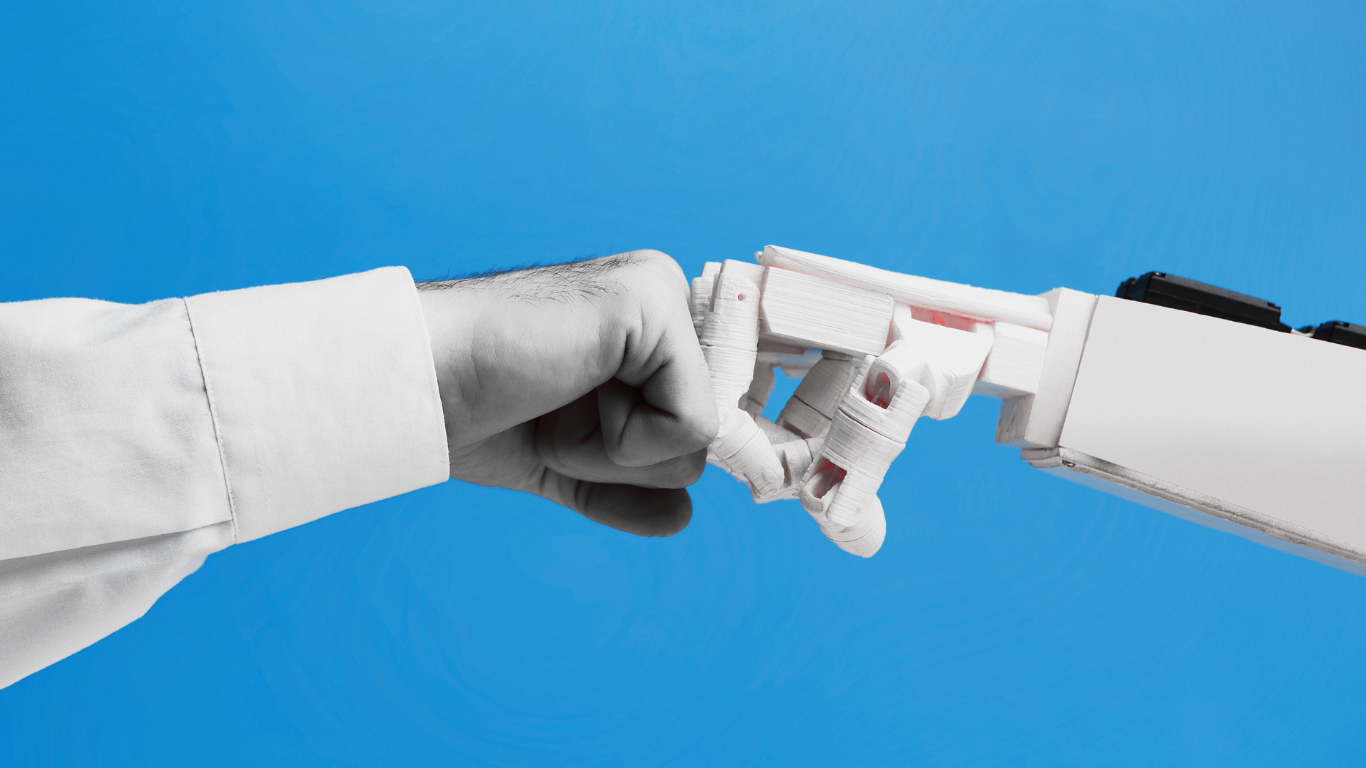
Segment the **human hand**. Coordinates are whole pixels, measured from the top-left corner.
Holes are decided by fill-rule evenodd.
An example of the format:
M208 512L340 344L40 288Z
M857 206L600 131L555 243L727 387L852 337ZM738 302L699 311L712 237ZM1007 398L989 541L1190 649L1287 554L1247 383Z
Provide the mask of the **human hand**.
M570 508L599 523L641 535L673 535L688 524L692 503L684 487L698 480L706 464L706 447L717 434L718 418L708 372L689 314L687 280L674 260L657 251L636 251L587 261L420 285L419 295L430 333L447 432L452 477L478 484L531 492Z

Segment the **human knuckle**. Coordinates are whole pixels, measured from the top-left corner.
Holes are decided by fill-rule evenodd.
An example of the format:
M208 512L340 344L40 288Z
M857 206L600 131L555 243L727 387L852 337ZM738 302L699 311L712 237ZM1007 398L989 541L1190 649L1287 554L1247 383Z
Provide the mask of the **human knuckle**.
M653 263L661 261L673 262L672 258L661 251L654 249L641 249L630 252L631 260L642 263Z
M609 461L618 466L631 466L630 458L632 454L624 448L620 441L609 439L604 434L603 447Z
M671 286L677 285L681 280L686 285L686 278L680 265L670 256L658 250L647 249L632 252L632 259L658 279Z

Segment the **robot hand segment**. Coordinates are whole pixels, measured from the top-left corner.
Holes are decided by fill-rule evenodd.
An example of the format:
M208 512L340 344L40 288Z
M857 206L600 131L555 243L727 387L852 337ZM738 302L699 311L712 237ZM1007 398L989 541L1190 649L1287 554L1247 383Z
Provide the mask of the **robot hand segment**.
M820 359L804 377L778 417L777 424L797 436L803 438L821 437L826 434L839 405L857 374L857 368L850 356L841 353L825 351Z
M723 408L721 426L717 437L709 448L709 459L749 486L755 499L761 501L777 498L784 493L788 474L768 438L748 413L733 406L728 409Z
M750 389L758 354L759 288L754 282L743 276L721 273L717 278L708 308L705 312L703 325L699 339L709 371L718 406L724 410L738 408Z
M769 437L754 420L754 414L761 410L772 387L772 370L756 365L758 353L759 288L753 281L739 274L718 272L705 307L697 306L702 321L699 339L710 373L720 418L718 434L709 449L709 459L749 486L756 501L778 498L791 483L782 459L774 449Z
M912 320L907 309L894 320L891 346L876 358L870 356L838 407L826 440L802 484L798 498L832 541L851 552L846 544L854 539L863 543L854 546L866 557L877 551L865 534L851 540L852 533L885 530L885 522L871 522L869 517L883 518L876 494L893 460L901 453L916 420L923 414L944 420L959 412L991 347L991 332L969 332Z
M772 366L759 358L755 365L750 386L741 405L742 409L754 418L759 418L776 383L776 377Z
M971 393L994 342L994 332L991 325L981 323L973 324L971 332L913 319L911 307L900 305L895 308L890 336L893 343L873 362L869 375L869 388L895 389L902 378L908 377L917 381L930 392L930 399L924 415L939 420L951 418L959 412Z
M858 528L870 499L874 498L890 465L904 447L915 421L923 414L930 400L929 390L902 371L898 359L884 360L885 368L897 375L874 378L870 386L869 377L873 367L871 358L842 400L826 439L801 485L799 496L804 508L827 530L827 526L837 529Z
M911 307L886 299L885 308L870 299L860 311L859 294L831 290L844 304L823 295L815 277L793 277L780 268L728 263L710 264L693 284L693 313L721 415L721 426L708 458L748 485L756 502L796 496L827 537L847 552L869 558L885 540L885 516L876 492L921 414L942 420L957 414L972 391L995 340L992 325L947 313L947 326L936 312L917 320ZM774 424L760 415L772 390L774 364L810 369ZM813 364L800 350L825 347L820 336L848 335ZM771 300L759 287L774 288L774 270L784 273L773 306L761 324L761 304ZM879 351L859 365L845 351L861 348ZM873 323L886 335L889 346L871 341ZM761 332L768 349L767 356L760 354Z
M872 557L879 550L885 539L886 531L886 522L883 507L878 497L874 495L869 498L860 512L859 518L852 526L842 526L825 520L813 513L812 516L816 521L823 535L845 552L864 558Z
M755 417L736 409L729 413L718 438L709 449L709 460L749 486L755 502L762 503L784 498L796 498L797 491L823 441L819 438L802 439L761 416Z

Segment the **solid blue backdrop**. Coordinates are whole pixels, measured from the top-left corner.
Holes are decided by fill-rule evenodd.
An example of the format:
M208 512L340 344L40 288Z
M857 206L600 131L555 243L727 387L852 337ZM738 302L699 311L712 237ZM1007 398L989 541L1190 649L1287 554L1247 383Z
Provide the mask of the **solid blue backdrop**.
M406 264L419 278L649 247L672 253L688 271L774 243L930 276L1031 294L1062 286L1110 294L1121 279L1157 268L1280 302L1290 323L1366 319L1366 75L1366 6L1348 2L1035 2L721 3L432 3L384 0L358 3L4 3L0 23L0 300L77 295L129 302ZM713 469L696 488L693 524L672 540L642 540L602 528L539 499L451 482L218 553L130 627L0 693L0 765L553 765L596 764L1345 765L1366 760L1366 580L1038 474L993 440L995 401L976 399L957 420L920 425L884 487L890 534L879 556L863 562L833 548L793 502L754 507L740 486Z

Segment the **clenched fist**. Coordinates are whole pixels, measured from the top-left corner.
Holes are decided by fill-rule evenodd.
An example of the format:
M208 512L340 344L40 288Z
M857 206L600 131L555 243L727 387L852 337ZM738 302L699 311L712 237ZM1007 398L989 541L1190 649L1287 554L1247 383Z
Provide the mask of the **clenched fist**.
M452 478L535 493L612 527L643 535L672 535L687 526L692 504L684 488L699 478L705 466L706 448L717 433L718 417L708 373L688 311L688 283L675 261L658 251L636 251L588 261L419 285L423 309L428 323L449 442Z

